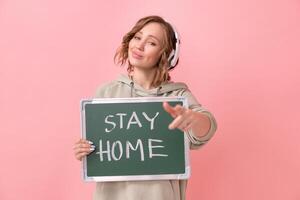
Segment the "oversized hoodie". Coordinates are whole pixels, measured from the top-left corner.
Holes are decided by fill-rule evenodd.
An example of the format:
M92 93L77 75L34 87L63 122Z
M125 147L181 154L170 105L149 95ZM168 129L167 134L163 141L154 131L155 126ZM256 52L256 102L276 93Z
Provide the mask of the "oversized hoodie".
M98 88L95 97L98 98L106 98L151 97L155 96L159 97L174 96L182 96L187 97L189 108L195 111L203 113L209 117L211 124L210 129L206 135L200 138L195 137L192 132L187 132L187 135L190 141L190 149L197 149L209 141L215 132L217 127L214 116L207 110L201 106L185 84L172 82L164 83L158 87L153 89L147 90L135 83L126 75L122 75L117 79ZM149 181L130 181L108 182L96 182L96 190L94 194L94 200L185 200L185 193L187 184L187 180L153 180Z

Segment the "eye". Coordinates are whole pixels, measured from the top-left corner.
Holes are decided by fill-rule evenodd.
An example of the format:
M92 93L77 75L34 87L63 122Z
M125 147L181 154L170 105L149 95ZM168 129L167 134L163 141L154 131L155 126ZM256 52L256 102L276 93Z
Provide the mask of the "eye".
M137 36L132 37L136 40L139 40L142 39L138 36Z
M152 42L149 42L151 46L156 46L156 43Z

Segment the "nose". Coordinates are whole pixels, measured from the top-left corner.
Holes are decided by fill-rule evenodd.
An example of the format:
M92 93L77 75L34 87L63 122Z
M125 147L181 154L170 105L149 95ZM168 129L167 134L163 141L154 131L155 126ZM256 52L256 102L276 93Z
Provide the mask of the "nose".
M144 41L140 40L138 42L137 40L136 47L136 48L142 51L144 50L144 45L145 47Z

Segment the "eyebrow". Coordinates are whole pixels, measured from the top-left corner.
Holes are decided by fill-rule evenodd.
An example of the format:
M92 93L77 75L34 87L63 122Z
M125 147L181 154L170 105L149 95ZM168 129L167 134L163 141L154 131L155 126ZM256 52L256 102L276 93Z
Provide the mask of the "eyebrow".
M151 37L155 39L159 42L161 42L160 39L159 39L156 37L152 35L149 35L149 37ZM144 32L140 31L137 33L144 34L142 33Z

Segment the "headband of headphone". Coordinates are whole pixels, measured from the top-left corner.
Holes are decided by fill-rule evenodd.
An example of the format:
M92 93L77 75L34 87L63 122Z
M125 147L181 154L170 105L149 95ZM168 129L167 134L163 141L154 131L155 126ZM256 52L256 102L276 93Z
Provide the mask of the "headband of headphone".
M173 69L176 65L179 58L180 46L180 38L178 33L173 25L171 25L175 36L176 41L175 48L174 50L173 48L168 58L169 63L170 67L169 65L169 70Z

